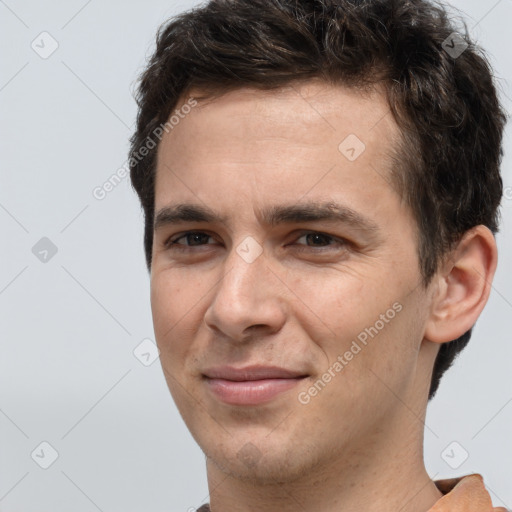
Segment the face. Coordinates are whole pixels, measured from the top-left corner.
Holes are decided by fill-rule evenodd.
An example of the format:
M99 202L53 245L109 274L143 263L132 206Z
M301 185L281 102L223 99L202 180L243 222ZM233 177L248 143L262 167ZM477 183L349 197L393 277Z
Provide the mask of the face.
M428 297L422 287L417 254L417 229L412 215L390 183L390 155L400 135L382 93L365 94L314 80L275 91L238 90L209 101L200 101L162 140L158 155L155 195L155 226L151 280L151 299L155 333L165 377L178 409L196 441L219 469L236 476L266 481L293 479L317 466L335 464L402 434L400 425L406 425L404 402L414 407L420 381L426 395L430 370L417 365L428 308Z

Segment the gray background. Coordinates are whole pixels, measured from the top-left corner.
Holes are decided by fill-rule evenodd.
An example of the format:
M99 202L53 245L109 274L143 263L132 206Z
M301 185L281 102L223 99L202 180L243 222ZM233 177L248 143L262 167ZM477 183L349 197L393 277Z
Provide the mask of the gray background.
M102 185L125 161L136 110L132 95L134 82L153 46L155 30L166 18L198 2L56 1L49 2L0 0L0 43L3 55L0 75L1 141L0 228L1 232L0 299L1 356L0 361L0 511L185 511L208 500L203 456L186 429L170 398L158 360L147 367L132 353L145 338L153 339L149 300L149 282L144 263L142 245L142 217L138 203L126 178L101 201L92 196L94 188ZM507 263L512 259L512 224L511 126L506 133L503 171L508 200L504 200L502 231L498 238L500 262L490 301L476 327L472 342L446 376L428 410L425 439L425 460L432 479L478 472L482 473L495 503L512 509L512 392L510 363L512 350L508 319L512 316L512 279ZM459 0L453 4L463 10L474 38L486 48L496 71L507 110L511 111L512 64L510 60L512 0ZM32 41L40 53L48 52L55 39L58 49L45 59L31 47ZM52 449L40 443L48 442L59 456L46 470L39 466L52 462ZM46 236L58 250L53 256L47 241L31 249Z

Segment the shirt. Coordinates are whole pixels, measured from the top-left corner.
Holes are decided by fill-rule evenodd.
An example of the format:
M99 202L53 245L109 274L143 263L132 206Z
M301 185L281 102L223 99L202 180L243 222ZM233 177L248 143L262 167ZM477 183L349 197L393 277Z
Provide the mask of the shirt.
M494 508L489 494L484 485L483 478L480 474L476 473L456 478L435 481L436 487L445 495L427 512L508 512L506 508L500 507Z
M433 481L438 489L443 493L443 497L439 499L435 505L427 511L429 512L510 512L502 507L493 508L492 502L490 496L483 483L483 478L480 474L476 473L455 478ZM198 509L197 512L210 512L209 504L205 504Z

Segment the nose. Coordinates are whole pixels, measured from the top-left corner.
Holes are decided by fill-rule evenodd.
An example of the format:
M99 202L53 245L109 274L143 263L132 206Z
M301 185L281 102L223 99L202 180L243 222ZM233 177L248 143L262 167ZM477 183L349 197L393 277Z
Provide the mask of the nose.
M270 267L264 252L251 262L246 261L234 248L225 260L224 273L214 290L214 296L205 314L204 320L207 326L221 336L233 342L241 342L246 341L248 337L272 334L280 330L285 321L285 309L283 289L284 285Z

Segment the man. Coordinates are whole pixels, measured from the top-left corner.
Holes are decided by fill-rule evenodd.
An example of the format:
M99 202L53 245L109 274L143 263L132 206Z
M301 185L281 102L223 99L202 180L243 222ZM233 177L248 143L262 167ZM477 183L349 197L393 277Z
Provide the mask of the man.
M287 511L489 511L494 509L480 475L435 482L428 477L423 460L423 432L427 401L435 395L441 376L470 338L471 330L488 299L497 261L497 211L501 197L501 138L505 120L487 63L465 34L456 34L443 9L421 0L216 0L175 18L159 30L156 50L140 81L138 122L131 149L131 178L145 211L145 254L151 274L151 299L155 334L167 383L183 419L206 455L210 502L199 509L212 512Z

